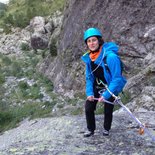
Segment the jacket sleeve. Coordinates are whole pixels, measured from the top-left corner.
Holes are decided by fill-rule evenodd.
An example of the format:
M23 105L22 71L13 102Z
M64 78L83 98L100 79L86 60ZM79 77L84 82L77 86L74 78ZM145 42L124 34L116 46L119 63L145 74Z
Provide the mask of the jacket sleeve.
M91 70L89 65L87 63L86 68L86 95L89 96L94 96L93 87L94 80L94 76L91 74Z
M107 59L107 64L109 68L111 76L111 79L109 84L108 85L108 89L113 93L116 95L118 95L122 90L126 82L125 78L122 76L121 69L120 61L119 57L115 54L112 54L108 56ZM107 90L103 93L103 97L106 99L110 98L111 96L111 95Z

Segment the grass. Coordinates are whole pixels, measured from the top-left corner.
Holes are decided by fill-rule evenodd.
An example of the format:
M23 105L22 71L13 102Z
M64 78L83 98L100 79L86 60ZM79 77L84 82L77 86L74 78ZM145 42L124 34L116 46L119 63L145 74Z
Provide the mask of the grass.
M22 106L12 107L11 107L7 109L0 109L0 132L2 132L9 129L13 128L17 126L19 122L28 117L30 119L42 117L45 117L50 116L51 110L54 105L52 103L48 103L44 104L45 103L40 103L28 104L28 103Z

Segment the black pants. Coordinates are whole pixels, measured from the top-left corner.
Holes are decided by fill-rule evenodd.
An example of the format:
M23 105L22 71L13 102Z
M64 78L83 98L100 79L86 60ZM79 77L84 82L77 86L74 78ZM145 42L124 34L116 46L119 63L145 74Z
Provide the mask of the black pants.
M87 127L89 131L94 131L96 129L95 116L96 105L98 101L96 100L92 101L86 100L85 107L85 113L86 117ZM111 128L112 121L113 115L113 111L114 105L106 103L104 105L104 123L103 125L105 129L109 131ZM100 94L97 92L100 90L96 89L94 91L94 96L95 98L99 98ZM108 99L108 101L113 102L114 100L114 98L112 97Z

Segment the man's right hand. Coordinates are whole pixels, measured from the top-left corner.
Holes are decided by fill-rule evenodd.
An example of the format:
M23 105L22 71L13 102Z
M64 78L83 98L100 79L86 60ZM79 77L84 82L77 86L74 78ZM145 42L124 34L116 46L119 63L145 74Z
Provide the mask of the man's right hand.
M88 95L87 100L92 101L94 101L94 96L89 96Z

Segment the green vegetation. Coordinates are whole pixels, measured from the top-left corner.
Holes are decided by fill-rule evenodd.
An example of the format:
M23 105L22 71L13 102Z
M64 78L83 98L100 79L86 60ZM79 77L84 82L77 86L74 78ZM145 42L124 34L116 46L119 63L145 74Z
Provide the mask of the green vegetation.
M56 39L54 39L51 41L50 48L49 46L51 56L57 56L57 52Z
M20 49L21 47L21 50L25 51L29 51L30 49L29 45L28 44L23 42L23 44L22 42Z
M57 11L63 11L65 4L66 0L28 0L10 0L8 5L6 11L2 11L4 12L0 14L0 27L2 27L6 30L5 31L9 32L9 28L12 26L15 27L19 27L23 28L27 26L32 18L36 16L48 16L52 15Z
M53 107L52 103L45 104L48 105L49 106L44 106L46 105L42 103L36 103L32 104L24 104L23 106L19 107L11 107L8 109L1 109L1 107L0 108L0 132L2 132L9 129L17 126L17 124L25 118L27 118L27 117L31 119L34 118L49 116L50 112L51 112L51 108ZM1 106L1 103L0 105Z
M35 81L35 82L32 86L28 85L25 81L19 81L16 91L18 88L20 93L26 91L26 90L32 92L31 94L35 93L33 92L38 92L39 87L44 86L45 86L47 91L52 91L53 87L53 86L50 80L49 80L41 74L36 70L36 66L41 59L42 57L33 53L29 52L25 52L26 56L22 56L24 57L20 59L18 57L18 59L14 57L10 58L1 54L0 55L0 63L1 67L0 72L0 82L2 85L5 81L5 78L12 76L18 78L26 78L26 79Z
M24 53L23 51L23 57L19 58L6 56L2 54L0 54L0 67L1 65L0 72L0 130L1 132L8 129L16 126L18 122L22 121L23 119L27 117L31 118L42 117L50 115L53 107L56 103L56 101L55 101L57 97L53 92L52 94L53 89L53 85L52 82L43 75L37 72L36 67L38 63L42 58L42 57L33 53L29 51L25 51ZM44 96L43 95L41 91L41 88L43 88L45 93L51 97L51 101L42 101ZM12 78L12 82L7 82L7 78ZM28 81L32 81L30 85Z

